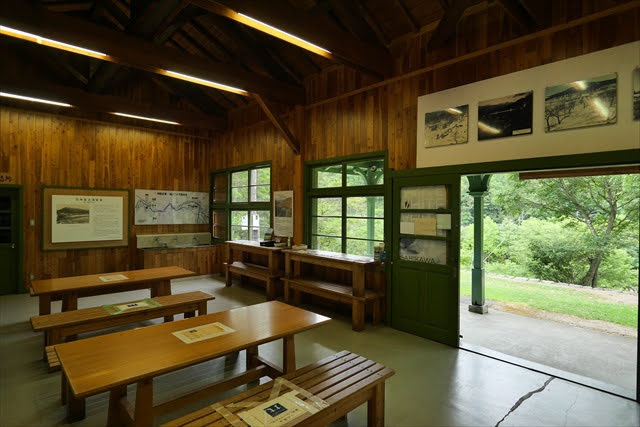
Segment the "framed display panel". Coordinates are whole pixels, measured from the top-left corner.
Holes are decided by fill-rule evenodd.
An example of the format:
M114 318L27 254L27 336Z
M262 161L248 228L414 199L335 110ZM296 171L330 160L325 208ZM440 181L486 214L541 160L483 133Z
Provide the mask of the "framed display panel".
M78 249L124 247L128 246L129 219L129 190L120 189L66 188L62 187L42 187L43 228L42 247L43 251Z

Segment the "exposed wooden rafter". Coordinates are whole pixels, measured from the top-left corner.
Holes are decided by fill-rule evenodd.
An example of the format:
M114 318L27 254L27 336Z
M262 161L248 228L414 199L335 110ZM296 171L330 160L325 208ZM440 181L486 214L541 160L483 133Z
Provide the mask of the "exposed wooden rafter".
M226 125L226 117L205 115L156 104L146 105L134 103L127 99L108 95L100 95L69 87L46 84L38 80L21 78L17 79L4 76L0 76L0 87L3 91L28 96L53 100L67 103L86 111L104 113L111 113L118 112L178 122L184 126L211 129L224 129Z
M256 101L260 106L269 119L272 123L279 131L282 135L285 140L292 150L296 155L300 154L300 144L296 137L292 133L289 129L287 125L274 113L267 103L260 95L254 94L253 96Z
M280 29L329 51L326 57L342 62L376 75L388 75L391 70L392 59L386 47L363 42L344 31L330 21L306 11L292 7L286 2L269 2L250 0L189 0L194 4L209 11L243 23L238 12Z
M525 32L529 32L533 30L535 23L532 17L519 0L497 0L497 2L505 11L509 17L521 27Z
M21 1L13 0L5 0L0 3L0 23L8 27L18 29L70 44L82 43L83 47L108 54L104 60L164 75L170 70L242 89L282 103L293 104L304 104L305 96L303 88L284 83L259 75L248 72L237 66L211 61L168 48L155 45L150 42L64 15L51 13L42 8L32 7Z
M443 46L445 42L452 38L455 34L458 22L462 17L465 10L469 5L469 0L453 0L451 3L441 0L441 4L443 7L448 6L439 22L438 26L434 30L428 43L428 49L431 50L437 49Z

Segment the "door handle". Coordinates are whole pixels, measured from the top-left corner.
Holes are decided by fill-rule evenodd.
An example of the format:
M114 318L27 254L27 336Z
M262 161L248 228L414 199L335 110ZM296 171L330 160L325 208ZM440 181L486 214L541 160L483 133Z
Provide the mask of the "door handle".
M14 243L13 242L10 246L11 249L15 249L16 248L16 244Z

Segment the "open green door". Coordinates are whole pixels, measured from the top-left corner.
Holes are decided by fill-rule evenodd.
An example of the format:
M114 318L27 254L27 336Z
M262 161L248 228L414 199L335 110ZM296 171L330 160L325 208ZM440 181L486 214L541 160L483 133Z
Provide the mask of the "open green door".
M18 282L20 278L20 263L21 259L20 254L21 212L21 207L19 201L19 190L15 188L0 187L0 295L18 292Z
M393 182L393 255L391 324L395 328L453 346L458 346L459 330L459 224L460 176L456 175L431 176L395 178Z

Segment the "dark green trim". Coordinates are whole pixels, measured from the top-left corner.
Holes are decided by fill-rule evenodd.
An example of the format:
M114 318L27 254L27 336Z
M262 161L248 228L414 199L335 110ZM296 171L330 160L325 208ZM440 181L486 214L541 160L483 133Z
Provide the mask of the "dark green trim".
M18 191L18 216L17 214L18 221L17 225L18 227L18 244L19 248L18 261L18 272L17 289L13 289L15 293L27 293L27 288L24 273L24 257L25 251L24 244L25 240L24 235L24 196L23 194L24 190L23 185L11 184L0 184L0 188L5 189L13 189Z
M350 197L385 196L387 192L387 188L390 184L388 164L388 154L386 150L377 152L357 154L313 161L305 162L303 174L304 183L303 212L303 241L311 248L312 232L312 198L339 198L343 201L341 206L342 214L342 236L335 236L342 239L341 244L342 253L346 253L347 237L347 213L346 198ZM347 186L346 170L347 164L359 161L375 160L382 159L384 166L384 184L374 186ZM313 169L323 165L334 165L342 167L342 187L312 188L312 173ZM387 219L388 207L385 199L384 207L385 217L385 248L390 238Z
M420 168L419 169L396 171L392 172L392 177L404 177L434 175L457 174L465 175L470 174L497 173L505 172L546 170L566 168L591 167L634 164L640 163L640 149L623 150L581 154L544 157L477 163Z
M131 190L122 188L109 188L87 187L69 187L57 186L41 185L41 226L42 230L41 241L41 252L71 251L101 249L109 249L129 247L130 245L129 239L130 241L131 230L133 226L132 222L135 223L135 213L134 216L134 220L130 222L130 210L135 203L131 196ZM52 189L63 189L86 190L111 191L126 191L128 194L128 201L129 205L127 211L128 216L127 241L127 245L103 246L92 248L85 248L45 249L44 246L45 237L44 235L45 231L44 224L45 217L44 206L45 206L44 199L44 190L49 188Z
M213 170L210 173L210 201L209 212L210 216L209 227L213 243L223 243L227 240L231 240L231 215L233 211L270 211L270 224L269 228L273 228L273 217L272 213L273 193L273 185L272 160L260 162ZM270 170L270 181L269 185L270 189L270 200L265 202L232 202L232 188L247 188L249 192L247 197L250 199L250 187L267 186L267 184L263 184L252 186L250 183L250 173L247 174L247 187L232 187L232 179L231 175L235 172L248 171L255 169L266 168L267 166ZM227 232L225 239L213 238L213 210L220 210L224 211L227 219ZM226 191L226 202L213 202L215 175L226 174L227 178ZM248 228L252 227L250 218ZM257 227L261 229L266 227Z

